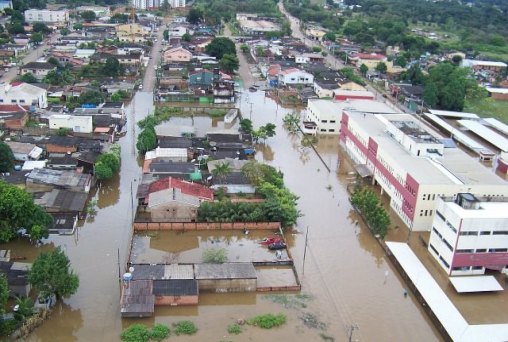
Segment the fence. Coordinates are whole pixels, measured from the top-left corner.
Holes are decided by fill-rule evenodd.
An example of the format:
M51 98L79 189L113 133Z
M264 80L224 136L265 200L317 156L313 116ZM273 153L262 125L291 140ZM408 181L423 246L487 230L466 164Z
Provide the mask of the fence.
M174 230L185 231L214 230L272 230L280 228L280 222L199 222L159 222L161 223L154 222L148 223L136 222L133 224L135 232L154 231L166 230L170 231Z

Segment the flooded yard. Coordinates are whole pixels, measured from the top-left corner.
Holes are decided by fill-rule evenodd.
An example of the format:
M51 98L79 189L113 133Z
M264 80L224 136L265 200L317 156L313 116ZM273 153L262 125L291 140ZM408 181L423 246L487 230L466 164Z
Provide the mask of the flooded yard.
M203 262L203 254L206 249L224 249L227 253L227 258L226 262L273 262L279 260L289 260L287 250L281 250L282 256L278 259L275 254L275 251L269 250L266 246L261 244L260 241L266 237L275 235L273 231L254 230L250 231L246 235L243 231L233 230L219 231L188 231L184 232L170 231L161 231L146 235L137 234L134 236L130 261L132 263L199 263ZM291 246L290 242L291 238L287 243Z

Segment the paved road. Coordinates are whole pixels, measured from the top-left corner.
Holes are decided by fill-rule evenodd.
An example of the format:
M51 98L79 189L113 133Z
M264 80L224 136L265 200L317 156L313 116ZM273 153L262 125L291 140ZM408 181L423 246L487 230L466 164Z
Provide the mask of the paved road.
M147 66L143 82L143 91L153 91L155 83L155 67L158 66L161 56L161 49L164 47L162 43L163 33L165 25L161 25L157 34L157 40L154 44L149 56L151 57Z
M49 39L49 43L46 39L43 44L39 45L36 49L31 49L28 53L22 60L21 65L31 62L35 61L43 55L45 49L47 49L56 42L57 39L61 37L60 32L55 32ZM17 76L19 72L19 63L17 67L12 67L5 73L4 73L0 79L0 83L8 83L14 80Z

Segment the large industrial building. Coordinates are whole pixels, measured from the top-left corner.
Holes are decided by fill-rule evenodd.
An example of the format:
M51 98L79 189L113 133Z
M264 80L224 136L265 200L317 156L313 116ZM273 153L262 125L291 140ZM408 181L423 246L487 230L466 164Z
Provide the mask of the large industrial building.
M436 200L440 197L453 197L460 193L471 193L477 196L494 198L508 195L508 184L494 173L461 150L449 139L444 139L410 114L371 114L361 111L344 109L341 121L340 141L362 175L366 177L371 176L374 183L380 185L382 193L387 193L390 198L390 206L412 231L430 231L436 214Z

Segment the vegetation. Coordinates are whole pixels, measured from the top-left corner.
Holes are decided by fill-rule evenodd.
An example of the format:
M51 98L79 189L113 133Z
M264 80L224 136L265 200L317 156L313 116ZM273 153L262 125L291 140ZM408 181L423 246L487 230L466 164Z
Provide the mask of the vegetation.
M235 43L230 39L226 37L216 37L205 47L206 53L220 60L226 55L236 56L236 52Z
M242 331L242 329L240 325L235 323L228 326L227 331L230 334L237 335L241 333Z
M198 329L192 321L187 320L183 320L173 324L174 328L174 331L176 335L191 335L195 334L198 330Z
M119 144L113 144L110 149L110 152L103 154L99 156L95 165L95 175L99 180L103 180L112 178L120 169L121 162L121 158L120 151L121 153L121 148Z
M333 11L329 11L325 9L321 6L312 2L311 0L302 0L304 1L296 0L289 0L285 2L285 6L286 10L294 16L302 20L307 22L311 21L314 22L318 22L324 27L333 31L337 31L341 29L341 28L344 23L344 17L337 17Z
M163 324L155 324L152 328L151 332L150 333L150 339L157 341L161 341L169 337L170 333L170 328Z
M254 130L251 132L253 140L257 142L262 139L264 142L267 138L275 136L276 132L275 130L276 126L272 123L268 123L265 125L260 127L256 130Z
M33 240L37 238L48 236L47 228L52 222L52 217L45 212L43 208L35 204L31 195L24 190L14 185L9 184L0 180L0 242L7 242L15 238L17 230L24 227ZM32 229L34 234L32 237Z
M219 61L219 65L221 70L227 73L232 73L239 68L239 61L236 55L228 54L224 54L224 55Z
M283 123L284 127L290 131L292 133L297 133L300 121L300 116L298 113L292 112L294 113L289 113L285 115L283 119Z
M35 287L44 298L46 298L54 294L59 298L64 297L68 297L76 292L79 286L79 278L70 267L70 261L60 247L57 247L56 249L50 252L45 252L39 255L34 262L28 275L28 279L31 285Z
M253 129L253 125L251 120L249 119L241 119L239 125L240 125L240 129L243 133L250 134L252 133Z
M25 73L20 77L20 81L22 82L29 83L35 83L38 81L32 73Z
M222 21L227 22L234 20L236 13L240 12L247 13L256 13L260 16L265 17L280 17L281 14L277 6L277 1L273 0L246 0L242 1L228 0L215 0L211 2L206 0L199 0L197 3L197 8L199 8L202 14L202 18L206 20L206 22L213 25L218 24Z
M507 113L506 102L499 100L495 100L489 97L490 98L476 99L466 99L465 104L464 110L467 112L475 113L483 117L493 117L505 123L508 123L508 117Z
M88 23L93 21L96 20L96 13L93 11L85 11L81 12L81 17L84 21L88 22Z
M157 145L157 139L155 130L154 126L145 126L145 127L138 135L137 140L136 147L140 153L144 154L148 151L154 149Z
M120 337L121 341L126 342L147 342L151 339L150 338L151 335L149 330L145 325L141 324L132 324L121 333Z
M361 85L365 85L366 84L364 80L354 72L354 70L350 67L345 67L340 70L340 72L341 74L348 79L353 82L357 83Z
M108 57L102 69L104 75L110 77L116 77L124 75L125 71L125 68L120 63L117 58L109 57Z
M14 167L14 156L12 151L10 147L5 143L1 141L0 142L0 172L10 172Z
M202 258L204 263L214 263L221 264L227 261L228 259L227 254L227 250L223 248L210 248L204 250Z
M355 190L351 196L351 203L361 212L369 227L375 235L378 235L382 238L384 238L390 224L390 220L388 215L375 193L368 189L359 187Z
M223 162L216 164L215 167L212 172L212 175L219 180L224 180L225 177L232 171L230 163L226 161L223 161Z
M286 323L286 316L281 313L276 315L272 314L269 314L259 315L248 320L247 323L254 326L257 326L264 329L271 329L271 328L280 326Z

